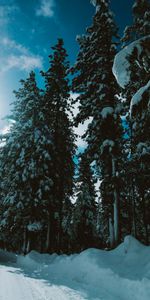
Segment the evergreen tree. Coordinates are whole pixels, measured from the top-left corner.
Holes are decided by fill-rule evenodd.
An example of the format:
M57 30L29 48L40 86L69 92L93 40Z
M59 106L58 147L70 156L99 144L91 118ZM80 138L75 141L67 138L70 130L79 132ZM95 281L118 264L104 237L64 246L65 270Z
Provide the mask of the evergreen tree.
M41 240L40 233L45 234L45 229L47 217L47 208L53 183L51 177L52 162L51 160L52 146L51 129L46 125L45 118L45 114L43 108L43 98L40 91L37 86L34 72L31 72L29 78L20 82L22 86L16 93L15 91L16 98L13 109L13 114L15 122L11 127L11 129L7 136L5 144L1 151L0 169L1 181L2 202L1 225L1 233L7 247L9 240L9 249L11 246L13 250L22 251L26 252L32 249L37 249L41 251Z
M91 161L96 159L97 163L100 167L101 173L101 178L103 181L101 193L102 199L103 210L105 217L103 218L106 231L106 238L110 241L112 246L119 241L119 179L118 175L121 153L121 149L120 145L122 132L121 125L121 121L119 116L120 104L118 99L116 96L118 89L115 79L112 73L113 60L116 53L116 47L117 29L113 19L113 15L109 8L109 0L95 0L97 1L92 1L96 7L96 13L94 17L92 26L87 29L87 34L78 39L79 41L80 49L74 71L76 75L73 81L73 87L75 91L80 93L78 100L80 104L79 107L79 112L76 122L83 122L91 116L92 120L85 135L88 145L88 151Z
M131 145L130 151L131 151L129 167L132 170L128 176L130 183L130 194L132 209L132 233L137 237L148 244L150 232L148 232L149 220L148 222L149 210L149 204L146 196L150 188L149 182L150 168L149 162L150 150L149 132L150 128L150 124L149 120L150 114L149 108L150 90L149 56L150 46L150 40L149 36L150 32L150 0L144 0L140 1L136 0L133 6L133 24L125 29L125 33L123 39L122 39L125 45L134 41L137 40L134 45L129 46L132 50L128 56L130 79L128 84L125 89L124 94L127 100L128 110L130 107L129 119L131 138L130 146Z
M124 46L137 40L141 39L136 48L136 42L134 47L133 47L132 51L128 58L130 69L131 76L130 81L125 91L125 98L127 99L128 109L129 111L129 108L132 96L138 91L140 87L144 86L149 80L149 62L148 58L149 54L148 53L150 48L149 44L150 26L150 0L135 0L132 11L133 11L133 25L127 26L124 32L124 37L122 38L123 46ZM139 53L139 48L141 49Z
M45 94L45 104L48 108L53 117L48 120L52 129L53 133L53 143L54 147L53 160L54 164L53 171L53 186L52 193L53 201L52 206L49 207L49 212L50 216L49 223L49 234L48 238L47 247L50 251L55 251L59 252L64 249L62 249L62 235L63 207L68 199L72 194L73 187L74 165L73 157L74 157L76 148L74 143L75 137L72 127L72 122L69 116L71 109L70 89L68 76L69 70L69 63L67 59L68 56L63 44L64 44L62 39L59 39L57 45L54 47L52 47L53 53L49 56L50 60L50 66L47 72L42 72L43 77L44 75L46 89Z
M127 26L125 29L123 40L124 44L131 42L138 39L142 37L150 34L150 1L148 0L135 0L132 11L133 15L133 23L131 26Z
M77 252L90 247L95 247L100 244L100 240L98 237L96 225L97 215L97 210L96 195L94 183L95 183L92 170L90 166L90 161L87 157L85 152L81 157L79 168L79 174L77 180L76 202L74 207L73 216L73 234L75 241L74 240L75 245L74 246Z

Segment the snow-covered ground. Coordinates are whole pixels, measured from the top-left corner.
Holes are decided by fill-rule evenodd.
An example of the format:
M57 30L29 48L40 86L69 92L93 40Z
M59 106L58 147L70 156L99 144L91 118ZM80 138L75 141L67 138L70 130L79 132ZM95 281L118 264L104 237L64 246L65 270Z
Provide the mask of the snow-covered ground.
M112 251L105 251L94 249L90 249L85 251L80 254L68 256L64 255L59 256L55 254L51 255L45 254L42 255L35 252L32 252L25 257L15 255L0 251L0 300L82 300L86 299L91 300L150 300L150 247L144 246L129 235L122 244L116 249Z

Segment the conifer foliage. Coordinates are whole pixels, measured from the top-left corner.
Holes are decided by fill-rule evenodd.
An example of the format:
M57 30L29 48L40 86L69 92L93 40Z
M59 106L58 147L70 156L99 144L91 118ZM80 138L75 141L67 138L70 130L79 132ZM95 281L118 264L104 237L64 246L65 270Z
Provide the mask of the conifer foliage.
M148 0L136 0L134 4L132 9L133 17L133 23L131 26L127 26L124 33L123 41L125 44L138 39L142 37L150 34L150 1Z
M67 59L67 54L64 48L62 39L59 39L57 45L52 48L53 52L49 57L50 59L50 66L47 72L42 72L43 77L44 75L46 89L44 98L45 100L45 104L48 108L52 117L48 121L48 123L51 128L52 132L54 149L53 156L53 180L52 197L53 201L49 208L49 212L51 216L49 221L54 224L49 224L51 231L49 232L49 236L48 249L51 248L50 243L56 246L50 250L55 251L61 250L62 238L62 224L63 216L62 214L65 203L72 194L73 190L73 186L74 164L73 158L75 154L76 147L74 142L75 138L72 127L72 121L70 120L69 113L71 113L71 107L70 90L68 77L69 67L69 63ZM53 242L50 242L50 240L53 236Z
M53 48L53 54L50 55L50 67L48 71L42 73L45 78L45 91L40 91L36 84L35 75L32 71L28 79L21 81L22 86L17 93L15 91L16 99L14 105L13 114L15 121L7 137L5 145L1 150L1 190L2 198L1 231L4 236L3 240L4 244L10 234L10 247L20 251L27 252L34 249L41 251L58 252L62 251L63 240L63 226L64 218L63 214L64 208L70 199L73 188L74 163L73 159L76 148L74 143L75 137L72 127L72 122L69 117L70 109L70 91L68 77L69 64L66 59L67 55L66 51L63 47L63 41L58 39L58 44Z
M69 253L78 252L90 247L114 247L123 239L126 234L132 234L148 245L150 241L150 207L149 203L150 191L150 75L149 71L150 67L149 55L150 51L150 0L135 0L133 8L133 25L126 27L122 43L122 50L118 50L118 39L117 28L110 7L110 0L90 0L96 9L91 26L87 29L86 34L78 37L79 51L75 65L71 68L68 60L68 56L62 39L58 39L57 44L50 50L48 70L41 72L45 85L42 91L37 85L35 73L31 72L26 80L21 80L21 86L15 94L12 113L14 120L9 132L4 136L0 136L3 142L0 146L0 247L25 254L32 250L51 253ZM88 120L89 124L83 136L87 146L77 158L76 136L74 132L74 127ZM73 117L73 111L71 95L72 91L78 95L75 101L79 103L79 110L77 116ZM96 178L100 184L98 194L96 190ZM122 88L123 99L119 96ZM113 74L115 64L117 72ZM72 84L69 82L73 74Z
M123 48L116 56L114 62L113 70L120 87L123 88L124 108L129 127L128 134L125 139L126 157L126 162L124 166L125 177L124 184L125 182L126 202L128 208L123 217L128 220L129 227L123 226L126 232L131 233L142 241L148 244L149 242L149 202L148 197L150 189L149 180L150 174L149 157L150 153L149 142L149 110L150 88L149 58L150 48L150 41L149 30L150 22L149 18L150 10L150 1L140 1L136 0L133 6L133 24L125 29L124 36L122 40L123 44Z
M87 157L86 151L85 153L81 155L80 160L79 168L79 172L76 185L77 185L76 190L76 200L73 212L73 234L75 241L75 245L76 251L80 251L87 248L95 246L95 247L100 245L100 239L97 232L97 204L96 200L95 181L92 170L90 166L90 161Z
M128 104L129 114L129 120L131 132L131 142L130 173L128 177L130 181L130 192L132 211L132 233L146 243L149 244L149 201L147 195L149 194L150 184L149 185L150 168L149 164L150 158L150 141L149 137L150 125L150 111L149 107L150 91L150 76L149 71L150 65L148 55L150 48L150 0L144 0L140 1L136 0L133 6L133 24L127 27L123 39L123 43L128 44L128 48L133 48L127 59L129 64L129 68L130 76L128 85L125 87L124 94ZM134 43L134 48L131 43Z
M103 181L103 186L102 201L104 209L104 227L107 228L106 235L112 245L119 242L119 221L118 217L119 213L118 181L116 177L118 166L117 160L121 155L121 149L120 145L121 139L121 121L118 113L119 111L119 102L116 96L117 92L117 85L112 70L113 62L116 51L117 28L114 22L112 13L109 7L109 1L98 0L93 2L96 7L96 13L93 20L93 24L87 30L87 34L78 38L80 47L80 50L74 70L75 74L77 74L73 82L73 87L75 91L80 93L78 98L79 104L79 113L76 120L78 122L83 122L91 116L92 120L85 135L86 140L88 144L88 153L92 162L96 159L97 163L100 167L101 173L101 178Z
M32 233L37 231L38 233L42 231L45 225L45 221L47 212L47 204L49 200L49 194L52 188L53 183L50 168L46 167L50 165L52 170L51 154L52 152L52 132L46 125L45 120L45 116L42 105L43 99L41 92L36 85L35 75L32 71L28 79L20 81L22 86L15 94L16 98L13 111L15 122L12 126L11 130L7 137L5 146L1 150L1 170L2 209L3 213L1 217L1 231L4 236L8 238L10 245L15 249L19 250L23 249L24 252L36 247L33 240L36 239L36 234Z

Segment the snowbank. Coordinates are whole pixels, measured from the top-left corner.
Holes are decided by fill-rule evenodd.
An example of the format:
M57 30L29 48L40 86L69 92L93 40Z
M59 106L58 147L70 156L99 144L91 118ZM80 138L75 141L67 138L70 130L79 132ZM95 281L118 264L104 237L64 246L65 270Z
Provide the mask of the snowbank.
M25 256L18 256L0 250L0 272L1 278L0 295L0 299L5 300L12 300L12 291L15 300L25 299L34 300L44 299L51 300L150 300L150 248L143 245L131 236L127 236L122 244L114 250L110 251L106 251L95 249L89 249L79 254L71 255L70 256L53 254L54 255L44 254L40 254L34 251Z
M129 59L131 57L135 49L136 51L137 49L137 62L138 64L138 59L142 53L143 49L143 42L149 42L150 44L150 36L146 36L146 37L140 39L134 42L133 42L124 48L115 56L113 68L113 73L119 85L123 88L125 88L128 83L129 85L130 79L130 74L131 76ZM146 52L146 49L145 50Z
M18 256L18 265L26 271L30 273L37 278L46 280L52 284L64 286L75 290L83 296L78 299L101 300L134 300L150 300L150 247L146 247L130 236L127 236L124 242L119 247L112 251L106 251L94 249L89 249L79 254L67 256L68 255L63 255L59 256L55 254L51 255L45 254L41 255L35 252L32 252L25 257Z

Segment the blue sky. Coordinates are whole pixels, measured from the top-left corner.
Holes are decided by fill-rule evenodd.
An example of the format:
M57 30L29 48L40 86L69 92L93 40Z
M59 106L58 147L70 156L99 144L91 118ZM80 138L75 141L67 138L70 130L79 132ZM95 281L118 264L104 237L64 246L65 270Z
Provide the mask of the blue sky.
M86 27L90 25L91 23L95 8L90 4L90 0L0 0L0 29L1 33L0 50L0 130L6 125L2 118L10 112L10 104L13 100L12 91L19 87L19 80L26 77L31 69L36 70L38 81L40 80L38 74L41 69L46 69L48 61L47 57L48 57L50 51L50 47L56 43L58 37L62 37L65 41L65 45L69 54L69 58L72 65L74 62L77 54L78 48L76 41L76 36L85 32ZM120 29L120 33L121 35L125 26L131 22L131 8L134 0L112 0L111 3L112 8L115 14L116 21Z

